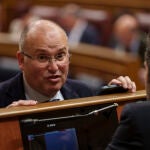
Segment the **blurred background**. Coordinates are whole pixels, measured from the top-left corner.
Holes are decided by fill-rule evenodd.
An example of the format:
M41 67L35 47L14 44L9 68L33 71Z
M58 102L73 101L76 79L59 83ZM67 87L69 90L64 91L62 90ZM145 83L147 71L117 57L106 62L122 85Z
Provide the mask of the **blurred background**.
M0 73L0 81L4 81L14 75L19 71L15 54L18 49L17 44L22 30L29 23L41 18L55 21L65 30L69 38L70 50L73 55L71 62L69 76L73 78L77 78L96 88L104 84L113 77L120 75L128 75L135 80L138 86L138 89L144 89L144 82L145 74L143 65L145 46L145 37L150 31L150 0L137 0L133 1L129 0L113 0L109 1L103 0L75 0L73 1L65 0L2 0L0 2Z

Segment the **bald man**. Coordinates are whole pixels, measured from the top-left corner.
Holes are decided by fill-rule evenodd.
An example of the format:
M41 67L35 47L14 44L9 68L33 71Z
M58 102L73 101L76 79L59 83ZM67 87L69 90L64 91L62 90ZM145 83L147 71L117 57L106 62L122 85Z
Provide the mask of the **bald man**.
M90 88L78 81L75 81L67 78L69 67L69 59L70 55L68 49L68 39L64 30L54 23L50 21L44 20L38 20L28 26L23 32L20 39L19 46L19 50L17 53L17 57L19 65L21 72L14 77L4 82L0 83L0 96L1 94L0 103L0 107L9 107L23 105L35 105L38 103L57 100L64 100L83 97L93 96L96 94ZM136 89L135 83L131 81L129 77L124 77L120 77L112 80L109 84L117 84L121 85L125 88L129 88L133 93Z
M141 44L141 36L139 32L139 24L137 19L134 15L128 14L121 14L116 20L113 25L113 37L111 43L110 41L110 45L113 49L114 48L119 51L132 53L133 54L138 55L139 51L140 50L142 45Z

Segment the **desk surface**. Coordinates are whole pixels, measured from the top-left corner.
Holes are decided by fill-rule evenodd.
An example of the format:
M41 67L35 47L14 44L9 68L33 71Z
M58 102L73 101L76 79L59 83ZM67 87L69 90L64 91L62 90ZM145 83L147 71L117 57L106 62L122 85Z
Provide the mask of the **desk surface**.
M32 113L37 113L49 111L62 110L72 108L88 106L100 104L113 103L117 102L115 103L127 102L125 103L139 99L142 99L146 97L146 95L145 90L141 90L134 93L127 93L111 94L107 95L90 97L84 98L74 99L61 101L55 102L41 103L34 106L22 106L10 108L1 108L0 111L0 118L1 118L26 115Z

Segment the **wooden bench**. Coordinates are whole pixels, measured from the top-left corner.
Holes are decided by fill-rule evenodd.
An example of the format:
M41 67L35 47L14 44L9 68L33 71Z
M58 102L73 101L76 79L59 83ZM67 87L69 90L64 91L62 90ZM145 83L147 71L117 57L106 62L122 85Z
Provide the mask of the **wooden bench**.
M149 9L150 3L148 0L147 1L137 0L136 1L136 3L132 1L128 1L124 0L120 1L121 0L113 0L109 1L103 0L96 0L90 1L92 0L88 0L84 1L86 0L80 1L81 0L77 0L73 1L73 2L78 4L84 7L91 8L102 9L100 8L106 9L106 8L110 10L110 9L114 9L114 10L119 7L119 8L123 8L138 9ZM38 5L55 6L62 6L69 3L71 2L68 0L53 0L49 1L45 0L32 0L32 4L34 5ZM14 6L15 4L16 6L17 0L13 0L9 1L10 0L6 0L4 1L3 2L4 6L8 8L10 8Z
M72 1L84 8L94 9L99 10L104 10L110 12L111 14L118 13L119 10L120 12L120 9L127 9L135 12L139 11L143 11L149 10L150 2L150 1L146 0L147 1L137 0L136 0L136 4L134 1L130 1L122 0L123 1L117 0L113 0L109 1L103 0L93 0L95 1L87 0L86 1L84 0L81 1L79 0ZM16 0L6 0L2 2L3 5L6 10L6 18L7 22L5 31L8 31L9 25L12 20L14 17L14 6L16 6L18 1ZM61 7L71 2L68 0L53 0L49 1L45 0L32 0L31 4L34 6L37 5L53 7Z
M139 81L138 72L141 65L138 57L127 53L117 52L113 51L113 49L110 49L105 47L86 45L88 44L79 44L81 45L74 46L70 46L70 51L72 55L70 65L70 73L72 77L76 77L81 75L84 74L90 75L94 77L100 78L108 83L111 79L115 78L121 75L125 76L129 76L132 80L134 80L137 86L137 89L142 89L144 88L143 84Z
M119 104L118 109L118 117L120 117L120 113L124 104L136 101L143 99L145 99L146 95L145 91L138 91L135 93L130 93L116 94L101 96L90 97L71 100L61 101L57 102L45 103L38 104L34 106L24 106L9 108L1 108L0 111L0 132L1 130L0 138L1 150L11 149L12 150L23 150L21 131L19 122L19 118L23 116L29 115L30 117L34 114L41 114L45 115L49 112L56 115L59 111L63 112L60 114L62 115L64 111L65 113L68 112L68 114L72 112L71 110L75 110L82 109L82 108L90 106L91 107L104 104L117 103Z

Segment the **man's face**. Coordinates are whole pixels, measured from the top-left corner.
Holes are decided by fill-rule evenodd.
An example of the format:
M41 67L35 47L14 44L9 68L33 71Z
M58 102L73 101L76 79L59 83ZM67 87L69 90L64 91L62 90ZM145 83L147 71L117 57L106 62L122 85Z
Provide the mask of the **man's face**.
M125 15L121 17L116 21L116 23L114 25L114 31L117 37L120 41L123 44L128 47L129 45L130 47L131 42L138 37L138 24L137 20L133 17L129 15Z
M25 54L32 56L33 59L29 58L29 57L22 54L21 53L18 55L19 65L22 70L25 77L29 85L34 89L42 94L46 96L53 96L62 87L66 80L68 72L69 66L69 57L67 43L67 39L64 34L54 31L48 32L42 32L38 31L40 32L36 32L36 34L29 36L28 37L26 41L26 50L24 50ZM51 61L41 62L38 60L43 60L47 56L52 58L52 60ZM60 61L59 59L66 54L65 60L64 61Z

